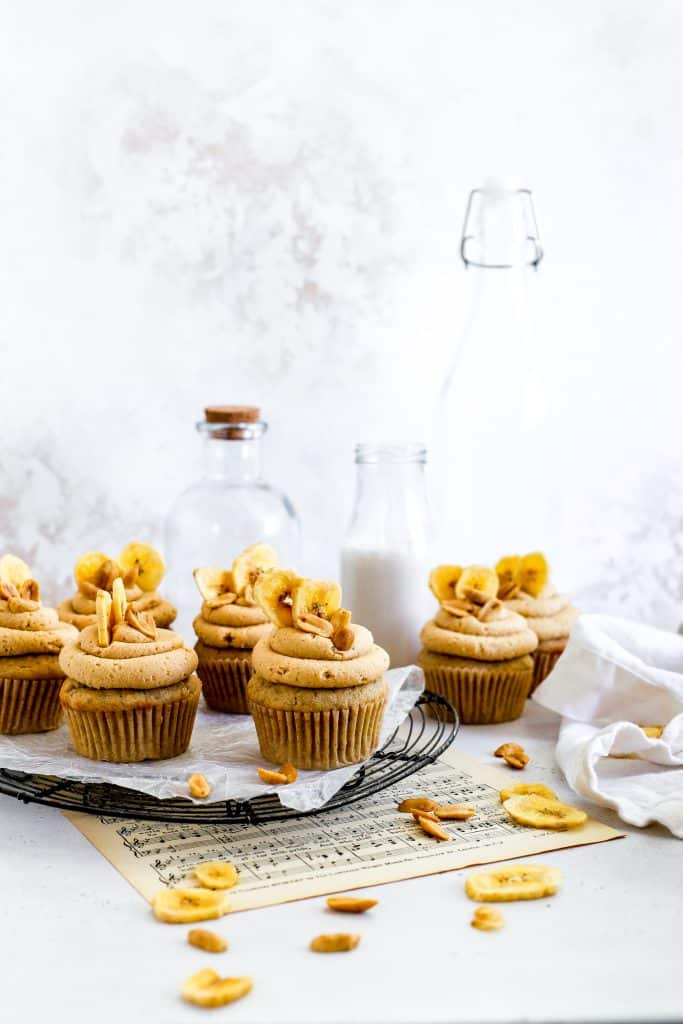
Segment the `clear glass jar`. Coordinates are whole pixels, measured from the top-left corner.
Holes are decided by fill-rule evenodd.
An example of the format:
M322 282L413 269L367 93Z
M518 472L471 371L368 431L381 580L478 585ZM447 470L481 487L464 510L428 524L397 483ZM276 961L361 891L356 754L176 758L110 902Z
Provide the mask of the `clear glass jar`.
M168 596L179 606L178 629L191 636L191 620L198 612L199 600L192 575L193 570L200 565L230 566L235 556L252 543L267 542L276 549L283 564L297 566L300 553L300 525L295 509L287 496L266 482L262 468L262 441L268 425L260 419L260 410L252 407L215 407L205 409L205 420L195 425L203 440L203 476L179 495L165 519L165 548L168 565Z
M553 412L548 381L551 339L539 346L530 312L530 294L542 256L531 193L493 180L470 194L460 248L470 287L469 315L441 394L435 435L436 461L434 492L442 562L493 564L503 554L544 549L555 564L562 539L560 432L553 429Z
M432 542L425 478L426 449L421 444L397 444L381 445L361 444L356 447L357 484L351 521L342 549L342 584L344 605L351 610L354 622L364 625L372 631L377 643L388 651L393 667L413 663L420 647L419 633L430 613L431 604L428 587Z

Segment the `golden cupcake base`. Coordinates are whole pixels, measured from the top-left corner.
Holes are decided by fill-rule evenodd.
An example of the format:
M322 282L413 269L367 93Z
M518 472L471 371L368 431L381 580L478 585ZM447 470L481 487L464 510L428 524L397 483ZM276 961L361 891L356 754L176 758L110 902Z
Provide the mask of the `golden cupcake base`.
M533 653L534 667L533 680L529 695L530 696L552 671L566 647L566 639L552 645L545 649L541 646Z
M246 697L247 685L252 674L251 650L211 648L199 641L194 648L199 660L196 672L201 681L203 696L208 706L214 710L234 714L251 714Z
M350 688L321 690L273 684L255 677L248 689L249 703L263 757L276 764L291 763L302 770L330 770L365 761L378 746L382 719L387 699L387 685L378 686L377 682ZM277 707L253 699L256 691L262 699L271 689L291 701L292 707ZM337 694L340 706L334 707ZM299 701L302 706L300 710L294 707Z
M489 662L432 653L423 649L416 662L424 670L426 688L444 697L454 705L463 724L492 724L515 720L521 716L533 683L534 663L530 654L499 662Z
M103 691L103 700L108 705L99 709L93 706L87 708L79 707L71 695L72 682L68 679L61 694L61 700L74 747L81 756L94 760L122 763L173 758L185 752L189 745L201 691L200 681L193 676L189 680L164 688L165 695L162 699L157 690L121 691L124 696L119 707L111 707L113 691Z
M0 678L0 734L15 735L45 732L58 728L62 720L62 711L60 703L60 691L65 677L61 676L54 679Z

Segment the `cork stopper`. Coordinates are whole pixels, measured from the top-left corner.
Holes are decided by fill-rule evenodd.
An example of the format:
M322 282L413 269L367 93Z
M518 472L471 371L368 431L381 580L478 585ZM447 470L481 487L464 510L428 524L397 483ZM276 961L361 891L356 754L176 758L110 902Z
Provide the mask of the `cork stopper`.
M260 408L252 406L217 406L205 407L205 418L207 423L247 423L258 422L260 417Z

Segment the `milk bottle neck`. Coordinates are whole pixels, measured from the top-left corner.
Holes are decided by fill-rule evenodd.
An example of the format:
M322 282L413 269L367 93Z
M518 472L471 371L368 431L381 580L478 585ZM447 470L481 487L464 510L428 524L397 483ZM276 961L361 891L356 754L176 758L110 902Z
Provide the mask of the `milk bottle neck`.
M424 474L425 451L420 445L374 447L360 445L356 458L357 471L355 499L348 540L353 545L374 550L400 548L421 540L426 535L428 515Z

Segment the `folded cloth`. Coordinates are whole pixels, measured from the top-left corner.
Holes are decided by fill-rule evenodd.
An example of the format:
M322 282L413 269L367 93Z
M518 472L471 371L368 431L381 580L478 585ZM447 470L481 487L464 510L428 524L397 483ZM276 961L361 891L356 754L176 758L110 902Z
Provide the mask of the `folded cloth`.
M552 672L535 692L531 699L563 716L555 756L571 787L596 803L613 808L624 821L641 827L658 821L679 838L683 838L683 636L619 618L602 615L583 615L575 623L567 646ZM649 738L639 726L666 726L660 738Z

